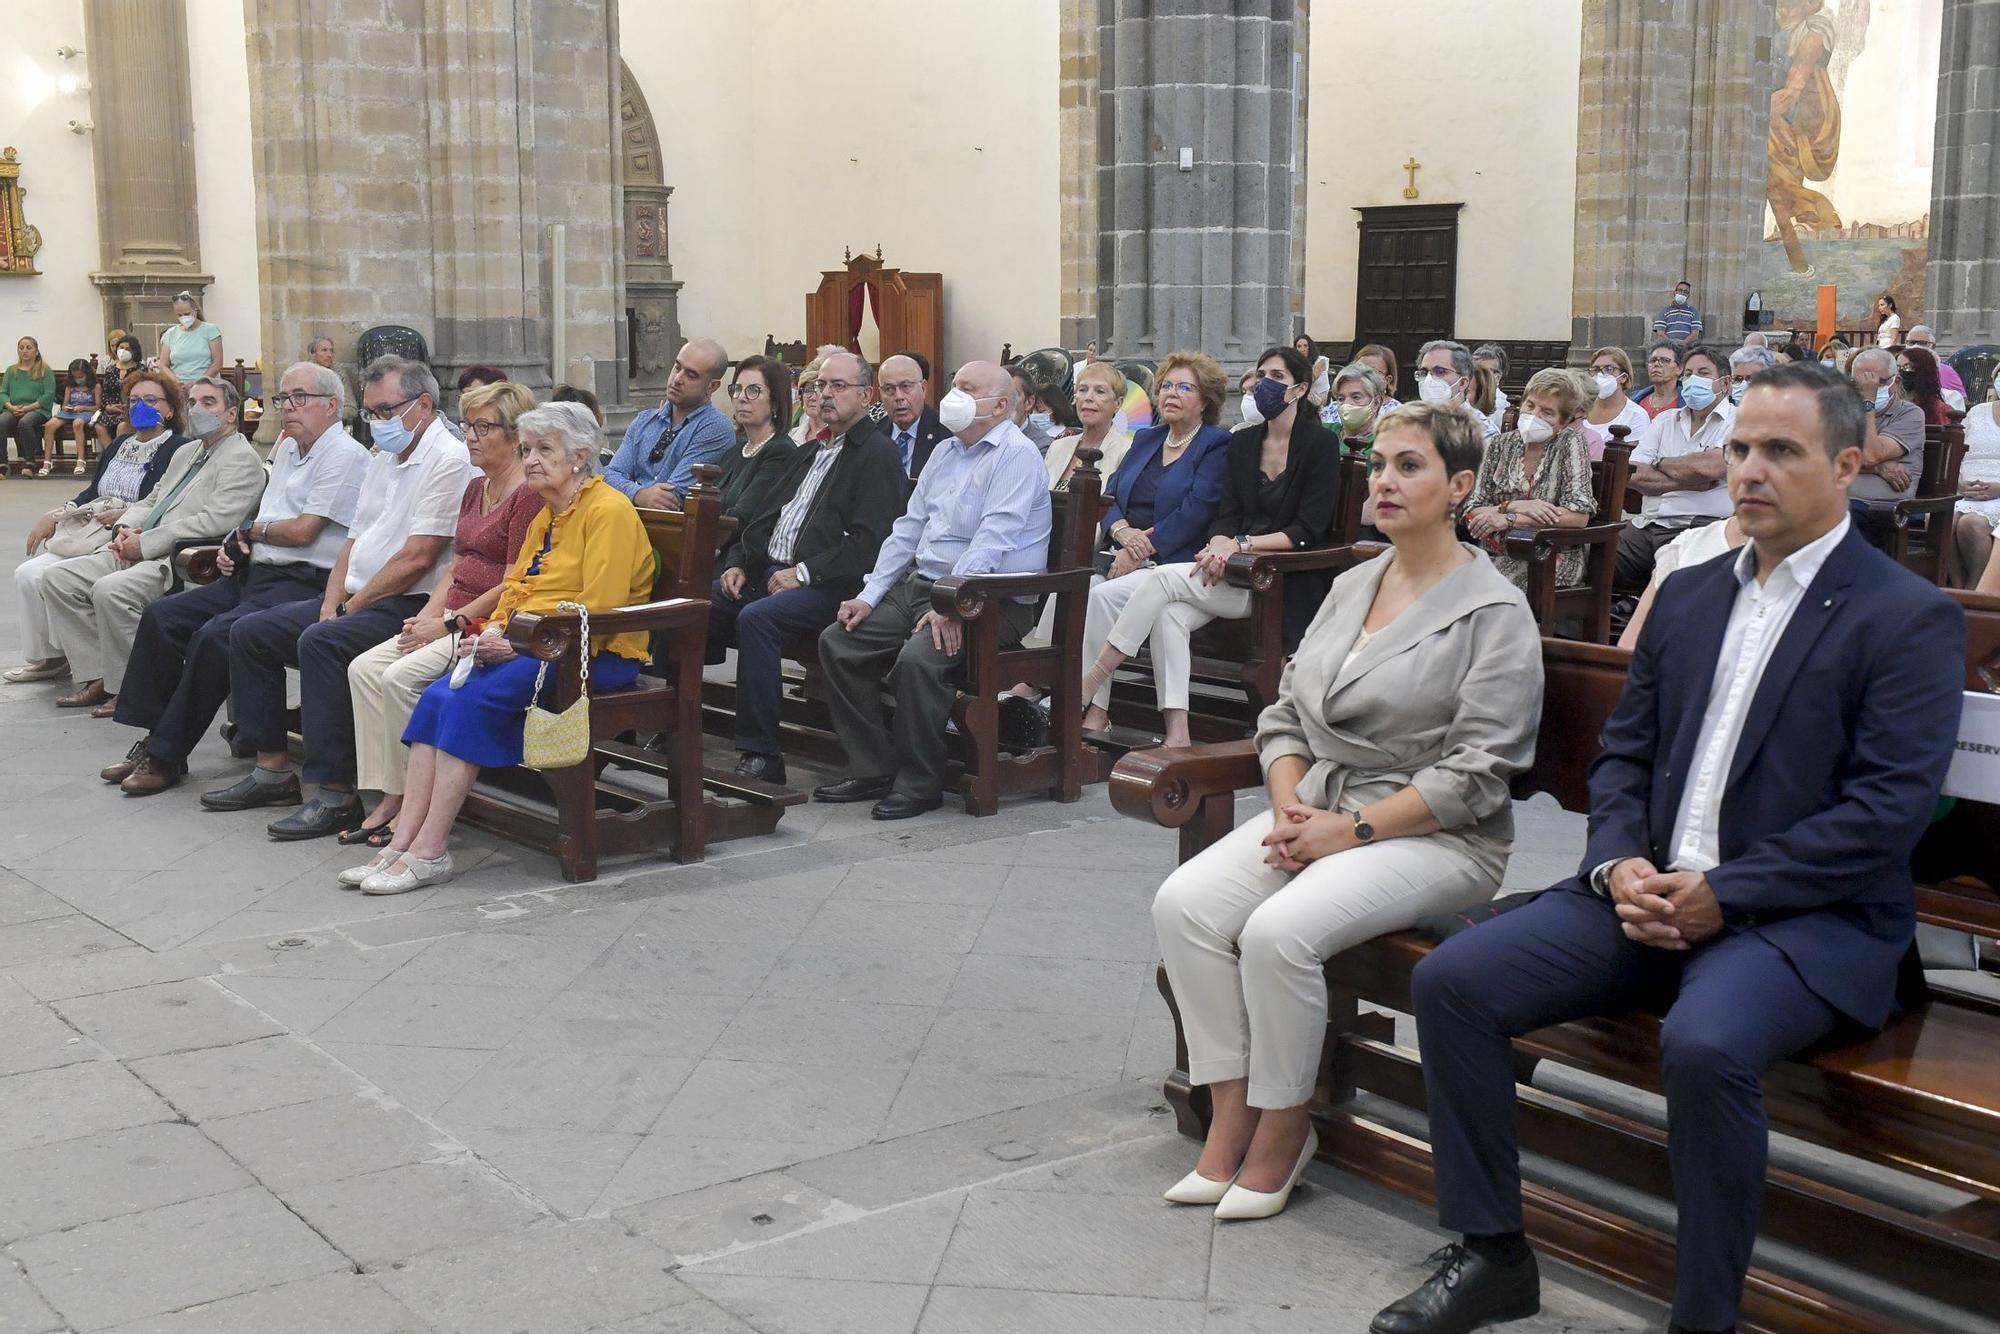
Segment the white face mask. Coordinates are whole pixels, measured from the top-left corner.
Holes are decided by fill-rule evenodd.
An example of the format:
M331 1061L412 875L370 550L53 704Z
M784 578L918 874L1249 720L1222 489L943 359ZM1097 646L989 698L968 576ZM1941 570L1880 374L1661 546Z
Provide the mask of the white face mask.
M1450 399L1454 392L1453 386L1426 373L1421 378L1418 386L1420 400L1427 402L1442 402Z
M132 359L132 354L129 348L121 348L116 351L116 360L121 363L129 363Z
M177 316L177 322L181 328L185 330L192 329L195 323L195 317L190 314L185 314Z
M1530 413L1525 413L1520 417L1518 429L1525 443L1535 445L1547 442L1555 433L1554 428L1542 418Z
M1595 375L1597 390L1597 396L1600 400L1607 399L1618 392L1619 384L1615 375L1600 372Z
M1240 409L1242 421L1246 424L1255 425L1261 423L1265 420L1258 408L1255 399L1254 393L1246 392L1241 396Z
M964 390L954 387L941 399L938 410L941 424L955 435L964 431L977 418L977 400Z
M1687 294L1676 292L1673 297L1673 303L1678 306L1685 306L1689 299Z

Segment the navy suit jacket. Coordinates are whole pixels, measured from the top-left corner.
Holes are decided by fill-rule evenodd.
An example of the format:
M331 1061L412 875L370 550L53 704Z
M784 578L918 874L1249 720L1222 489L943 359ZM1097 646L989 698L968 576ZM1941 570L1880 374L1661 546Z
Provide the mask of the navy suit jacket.
M1915 915L1909 857L1930 819L1954 750L1963 699L1965 630L1956 602L1873 548L1852 528L1821 567L1775 648L1751 702L1722 796L1719 865L1708 873L1728 930L1755 930L1785 954L1813 993L1854 1021L1879 1028L1894 1007L1899 966L1912 943ZM1605 727L1602 752L1592 768L1589 844L1577 887L1587 892L1590 870L1608 861L1642 856L1664 871L1673 857L1673 826L1691 771L1722 641L1738 589L1734 552L1669 576L1642 631L1619 704Z
M1155 505L1152 542L1156 552L1154 559L1163 564L1190 561L1208 539L1208 528L1221 502L1228 465L1229 432L1218 425L1203 425L1180 458L1162 474ZM1111 526L1124 517L1124 505L1139 474L1160 457L1169 430L1163 423L1138 432L1104 489L1111 503L1101 526L1102 537L1108 542Z

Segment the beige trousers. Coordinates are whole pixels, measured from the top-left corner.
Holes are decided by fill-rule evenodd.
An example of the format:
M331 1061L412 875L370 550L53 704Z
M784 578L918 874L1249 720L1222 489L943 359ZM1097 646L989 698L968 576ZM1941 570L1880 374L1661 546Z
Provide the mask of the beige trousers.
M139 621L147 606L167 593L172 576L166 559L143 560L128 567L107 550L65 560L48 569L42 577L41 594L55 642L69 662L73 681L102 680L104 691L115 695L120 689Z
M454 638L447 634L406 655L398 651L397 640L392 638L352 659L348 667L357 763L357 788L399 795L404 792L408 750L401 739L423 690L449 672L454 660Z

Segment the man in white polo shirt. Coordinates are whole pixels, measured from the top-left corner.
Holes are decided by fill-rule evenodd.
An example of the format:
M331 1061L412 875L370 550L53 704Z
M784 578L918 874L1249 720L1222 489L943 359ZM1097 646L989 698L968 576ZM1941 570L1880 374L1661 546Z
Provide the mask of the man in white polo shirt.
M146 732L122 761L100 772L130 796L153 795L178 784L186 773L186 760L228 697L230 628L242 617L303 599L319 598L346 542L370 456L339 422L343 388L336 372L306 361L286 370L273 401L286 428L271 457L271 474L254 520L225 539L219 561L220 579L151 603L140 620L114 718Z
M1687 351L1683 362L1680 394L1682 406L1655 416L1632 455L1629 487L1643 497L1642 513L1631 517L1620 537L1615 584L1618 592L1637 594L1650 582L1657 551L1686 530L1727 518L1733 510L1726 483L1723 447L1736 411L1730 400L1732 378L1729 361L1714 348L1702 344Z
M372 362L365 374L363 406L376 450L363 483L352 529L321 597L303 599L242 618L230 631L230 687L241 744L257 750L257 766L235 785L201 796L205 809L229 811L301 803L301 780L319 785L302 809L267 826L271 836L281 842L319 837L359 824L363 811L354 791L355 760L352 711L346 672L350 660L399 633L404 621L420 609L450 558L461 502L473 471L466 446L449 431L438 411L439 386L427 366L389 355ZM303 774L292 772L287 753L284 668L299 668L306 757Z

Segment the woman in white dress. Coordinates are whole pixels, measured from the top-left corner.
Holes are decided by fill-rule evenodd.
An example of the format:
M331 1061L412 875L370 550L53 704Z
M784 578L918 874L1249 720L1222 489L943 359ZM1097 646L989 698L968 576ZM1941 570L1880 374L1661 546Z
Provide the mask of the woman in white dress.
M1995 419L2000 407L1990 401L1975 405L1963 420L1967 449L1960 471L1960 497L1954 519L1953 542L1947 554L1947 585L1962 588L1971 587L1984 571L1994 546L1996 529L2000 529L2000 419Z

